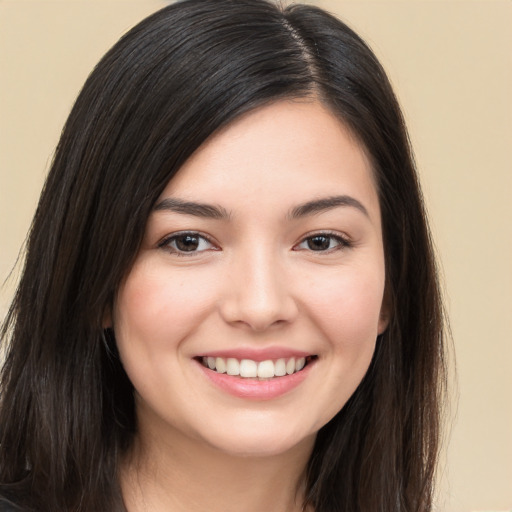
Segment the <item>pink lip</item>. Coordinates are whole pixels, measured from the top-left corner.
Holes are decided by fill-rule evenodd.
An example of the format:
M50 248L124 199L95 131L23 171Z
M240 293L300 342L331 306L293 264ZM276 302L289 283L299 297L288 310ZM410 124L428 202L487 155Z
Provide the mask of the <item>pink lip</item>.
M256 400L271 400L279 397L289 392L298 386L306 379L315 363L316 360L311 361L302 370L291 375L264 380L259 380L255 378L245 378L218 373L203 366L200 362L196 360L197 366L212 383L223 391L240 398ZM272 359L270 356L266 359Z
M298 358L311 356L313 354L306 352L283 347L270 347L263 349L246 348L228 349L203 353L198 356L203 357L210 357L233 358L240 360L245 359L250 359L257 362L268 360L276 360L281 358L288 359L293 357Z

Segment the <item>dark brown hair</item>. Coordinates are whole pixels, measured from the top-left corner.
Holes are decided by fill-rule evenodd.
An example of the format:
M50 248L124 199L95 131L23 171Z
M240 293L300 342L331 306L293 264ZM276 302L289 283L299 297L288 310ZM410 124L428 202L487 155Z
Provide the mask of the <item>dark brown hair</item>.
M148 216L161 191L190 155L212 134L247 111L280 98L317 97L351 129L371 157L382 213L386 268L386 294L391 310L389 327L380 338L369 370L349 402L319 433L307 471L306 504L312 504L316 512L430 512L433 480L438 448L441 400L445 379L442 311L433 251L416 172L401 111L383 69L367 45L347 26L321 9L300 4L282 8L267 0L188 0L168 6L138 24L107 53L88 78L64 127L30 232L23 275L1 333L7 356L1 375L0 432L0 494L32 511L105 511L124 510L117 479L118 459L130 447L135 429L133 389L119 361L113 334L102 329L105 312L110 310L120 282L129 270L140 245Z

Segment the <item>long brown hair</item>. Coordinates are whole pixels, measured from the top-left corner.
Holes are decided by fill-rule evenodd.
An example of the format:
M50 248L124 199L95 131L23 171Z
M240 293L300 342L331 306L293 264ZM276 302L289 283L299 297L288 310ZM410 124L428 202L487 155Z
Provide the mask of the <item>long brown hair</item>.
M118 358L114 335L101 327L105 312L110 310L119 284L130 268L142 239L147 218L161 191L190 155L213 133L247 111L279 98L316 96L344 121L364 146L372 162L380 199L386 264L386 294L391 311L389 328L379 338L370 368L354 395L336 417L320 430L308 468L306 502L318 512L426 512L432 509L433 481L438 449L440 414L445 378L442 310L434 256L423 203L403 117L385 73L369 47L347 25L318 8L299 4L284 8L265 0L189 0L168 6L138 24L107 53L88 78L65 125L30 231L23 275L1 333L7 355L1 376L0 429L0 494L32 511L104 511L123 510L117 475L119 457L130 447L136 429L132 387Z

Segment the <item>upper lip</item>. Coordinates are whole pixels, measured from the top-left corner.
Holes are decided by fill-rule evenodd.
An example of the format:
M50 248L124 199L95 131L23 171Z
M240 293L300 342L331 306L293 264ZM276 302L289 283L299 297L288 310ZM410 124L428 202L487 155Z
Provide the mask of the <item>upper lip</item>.
M247 359L259 362L267 360L288 359L293 357L298 358L311 356L315 355L310 352L303 351L285 347L252 348L243 348L239 348L207 351L198 355L198 357L210 357L233 358L240 360Z

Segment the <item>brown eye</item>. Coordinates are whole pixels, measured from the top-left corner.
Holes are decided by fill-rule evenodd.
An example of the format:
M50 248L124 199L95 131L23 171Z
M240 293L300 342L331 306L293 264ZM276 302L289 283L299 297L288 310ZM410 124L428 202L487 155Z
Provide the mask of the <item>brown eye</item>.
M196 235L185 234L175 238L174 242L177 250L184 252L190 252L195 251L198 249L200 242L200 237Z
M331 241L332 237L323 235L319 235L312 237L308 238L306 242L309 249L315 251L323 251L327 250L331 248Z
M293 250L306 250L316 252L327 252L333 250L346 248L351 246L350 242L341 236L327 233L320 233L304 238Z
M214 248L214 246L206 237L194 232L186 232L172 235L163 241L159 246L175 254L182 255L198 253Z

